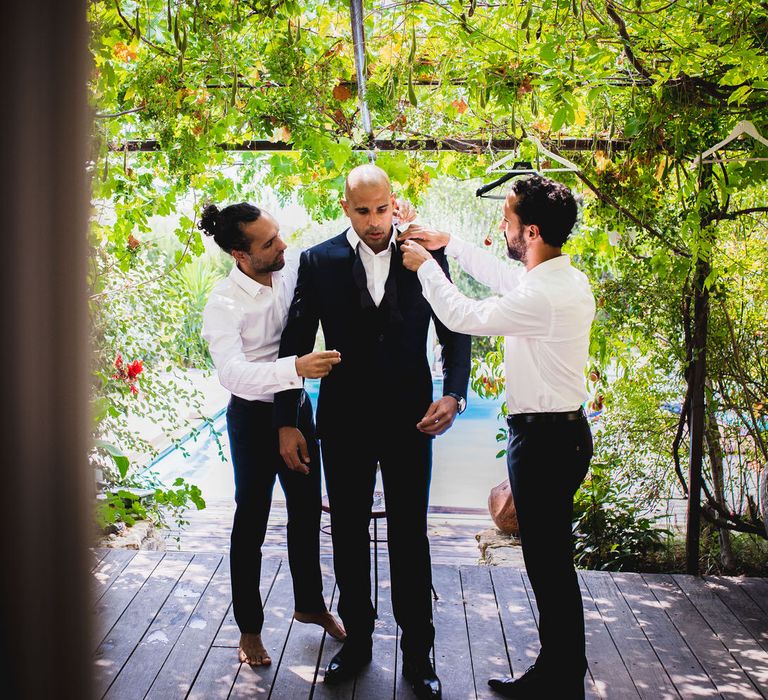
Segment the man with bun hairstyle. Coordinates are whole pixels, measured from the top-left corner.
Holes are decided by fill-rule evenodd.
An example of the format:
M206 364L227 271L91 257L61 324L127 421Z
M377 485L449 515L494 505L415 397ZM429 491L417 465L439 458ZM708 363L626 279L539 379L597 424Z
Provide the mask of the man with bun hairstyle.
M251 204L241 203L219 209L212 203L205 208L198 226L235 260L231 273L214 287L203 314L203 336L207 341L221 384L232 393L227 410L227 427L234 470L236 508L231 536L230 561L234 617L240 630L239 660L252 665L267 665L272 662L261 638L264 615L260 593L261 549L265 537L275 479L279 479L285 495L288 516L287 543L294 597L294 620L319 625L337 640L345 639L345 631L325 607L319 559L319 532L321 512L320 460L310 401L303 401L297 419L306 438L306 461L290 470L280 456L277 430L273 426L273 402L275 391L302 387L302 378L326 377L342 359L337 351L315 352L278 359L278 347L296 282L297 257L288 255L275 218Z
M505 368L509 434L507 460L509 478L516 509L525 564L539 611L540 652L536 661L520 678L492 678L488 685L508 698L561 698L569 700L584 698L584 677L587 669L583 608L573 561L572 523L574 494L587 473L593 450L590 427L581 405L586 400L585 373L595 304L589 281L561 251L576 222L578 209L571 191L560 183L535 175L516 180L505 200L500 228L505 237L508 257L523 264L513 267L486 251L466 243L453 235L413 224L403 236L403 265L418 274L423 293L437 316L450 330L478 335L505 335ZM430 251L444 248L447 255L456 258L463 269L500 296L475 301L461 294L433 261Z

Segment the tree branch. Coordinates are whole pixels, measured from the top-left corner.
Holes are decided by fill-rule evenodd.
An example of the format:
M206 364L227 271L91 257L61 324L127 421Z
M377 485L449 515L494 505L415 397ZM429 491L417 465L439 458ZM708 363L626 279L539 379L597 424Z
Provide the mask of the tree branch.
M111 114L100 113L94 114L94 119L108 119L117 118L125 115L142 111L146 107L142 105L138 107Z
M117 12L124 25L131 31L132 35L136 35L136 28L130 24L130 23L123 14L121 8L119 0L114 0ZM166 50L150 41L140 34L139 40L161 53L167 56L171 57L174 55Z
M625 22L618 14L612 1L608 0L606 4L606 9L609 16L617 26L621 37L624 48L624 52L627 58L638 73L647 79L651 79L650 73L646 69L642 63L635 55L631 47L631 39L628 33Z
M760 207L755 207L729 212L721 212L711 215L709 223L721 220L732 220L740 216L757 213L768 213L768 206L764 206Z

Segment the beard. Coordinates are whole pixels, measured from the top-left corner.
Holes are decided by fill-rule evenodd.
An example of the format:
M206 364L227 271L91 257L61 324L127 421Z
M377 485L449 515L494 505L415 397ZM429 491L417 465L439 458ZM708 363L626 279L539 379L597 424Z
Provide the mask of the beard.
M510 259L525 263L527 255L527 246L522 231L520 231L513 239L511 242L507 240L507 254Z
M269 262L266 262L261 259L254 260L252 257L251 262L254 269L260 273L269 273L278 271L284 268L285 264L285 260L284 253L280 253L276 258Z

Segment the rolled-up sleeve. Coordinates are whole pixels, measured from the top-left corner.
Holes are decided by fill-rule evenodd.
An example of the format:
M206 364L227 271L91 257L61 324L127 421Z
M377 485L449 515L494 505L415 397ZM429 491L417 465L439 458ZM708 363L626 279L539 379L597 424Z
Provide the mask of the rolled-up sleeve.
M422 264L417 273L422 286L422 293L430 304L435 314L451 331L475 335L497 335L545 338L550 336L553 314L549 300L542 294L518 285L502 296L479 300L468 299L446 277L436 262L432 260Z

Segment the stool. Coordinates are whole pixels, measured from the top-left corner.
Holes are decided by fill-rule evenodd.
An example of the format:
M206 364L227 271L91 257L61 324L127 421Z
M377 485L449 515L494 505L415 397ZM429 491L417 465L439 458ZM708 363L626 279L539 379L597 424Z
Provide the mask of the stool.
M374 604L375 614L378 619L378 543L386 543L387 539L378 539L377 525L378 519L386 517L386 511L384 495L383 491L375 491L373 495L373 499L370 518L373 520L374 533L372 541L374 548ZM330 514L330 509L329 500L327 495L323 497L321 507L322 511ZM320 529L326 534L331 534L330 530L330 526L324 526Z

